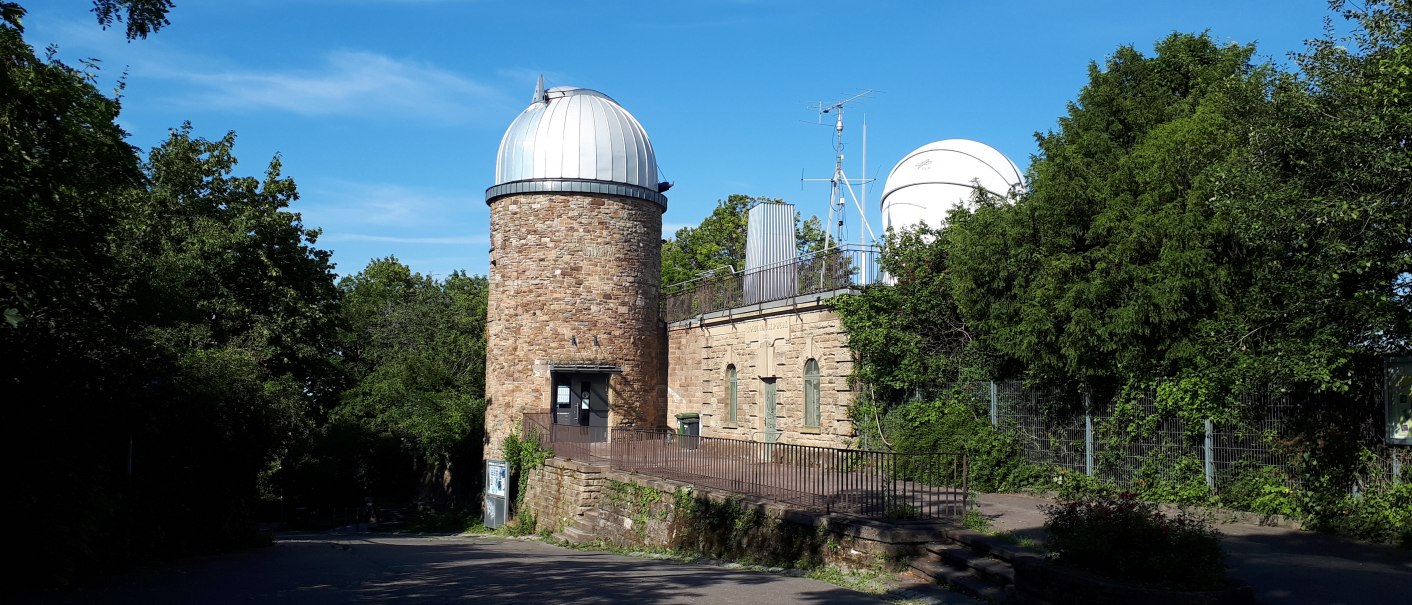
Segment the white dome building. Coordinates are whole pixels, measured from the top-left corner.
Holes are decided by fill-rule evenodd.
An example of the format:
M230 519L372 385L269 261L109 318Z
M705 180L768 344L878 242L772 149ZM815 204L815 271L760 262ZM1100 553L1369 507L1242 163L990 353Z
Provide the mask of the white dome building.
M1008 198L1015 188L1024 186L1023 176L1017 166L999 151L985 144L965 139L947 139L925 145L909 153L893 168L886 180L881 201L884 228L902 229L924 223L932 227L944 227L950 210L969 201L977 187L1000 198Z

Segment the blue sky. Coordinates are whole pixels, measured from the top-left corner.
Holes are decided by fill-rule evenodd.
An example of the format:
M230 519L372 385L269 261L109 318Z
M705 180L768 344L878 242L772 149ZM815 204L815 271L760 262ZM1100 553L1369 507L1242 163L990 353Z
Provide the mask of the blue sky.
M1209 31L1218 40L1257 44L1257 55L1280 61L1321 32L1329 12L1323 0L926 2L762 0L557 1L431 0L177 0L170 26L148 39L127 43L119 30L100 31L85 0L29 0L26 38L38 50L54 43L70 64L85 56L102 59L104 89L126 69L122 122L134 146L147 150L186 120L206 139L236 130L240 174L260 175L273 154L282 153L284 173L297 181L302 199L293 206L307 225L324 229L318 245L333 251L340 275L356 273L371 259L394 255L417 271L442 277L457 269L483 275L488 269L488 214L483 191L493 183L495 156L504 129L528 103L538 74L549 84L595 88L613 97L641 121L653 142L664 179L673 181L664 234L696 224L730 193L784 198L807 214L827 215L827 183L801 183L801 177L826 178L833 172L832 126L819 126L816 103L839 101L867 88L876 92L847 107L846 170L851 178L863 176L861 130L868 121L867 174L879 178L869 193L869 219L876 227L881 179L906 152L936 139L968 137L996 147L1024 169L1035 151L1034 133L1051 129L1086 80L1087 65L1126 43L1145 51L1170 32ZM860 220L849 217L849 239L857 241Z

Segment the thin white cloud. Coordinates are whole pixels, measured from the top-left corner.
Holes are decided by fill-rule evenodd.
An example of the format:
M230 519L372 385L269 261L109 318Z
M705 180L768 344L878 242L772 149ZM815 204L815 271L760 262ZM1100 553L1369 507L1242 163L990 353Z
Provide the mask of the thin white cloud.
M199 88L190 100L210 106L250 110L270 109L308 116L384 116L397 119L414 118L474 122L489 118L501 120L508 106L506 95L497 89L433 65L399 60L377 53L362 51L336 51L328 54L323 64L314 68L262 71L235 69L223 71L188 71L171 74Z
M679 223L664 223L662 229L664 237L672 237L680 229L689 227L694 228L698 226L697 224Z
M522 107L520 96L528 98L530 91L511 95L498 88L431 63L400 59L371 51L352 49L330 51L310 62L270 68L233 63L238 58L175 48L159 35L138 44L127 43L122 35L96 28L88 21L65 19L40 25L41 39L62 39L60 47L73 65L83 56L103 56L104 78L116 78L126 66L131 80L150 78L182 83L184 87L166 99L176 106L197 106L246 111L277 111L312 117L366 117L399 120L434 120L438 122L499 124Z
M306 217L314 216L329 228L325 231L362 232L361 226L374 225L380 228L425 228L442 227L468 219L467 210L472 214L485 213L482 192L464 192L428 189L381 183L365 183L337 180L301 184L301 207Z
M357 233L340 233L321 238L321 241L340 242L348 242L355 241L389 243L441 245L460 245L489 244L489 238L484 236L448 237L439 237L433 236L425 237L388 236Z

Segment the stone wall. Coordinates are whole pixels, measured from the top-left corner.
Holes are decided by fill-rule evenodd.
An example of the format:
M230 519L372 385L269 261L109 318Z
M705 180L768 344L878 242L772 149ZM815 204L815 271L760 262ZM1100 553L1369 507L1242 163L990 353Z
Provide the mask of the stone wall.
M667 329L667 346L671 362L668 372L668 420L681 413L700 413L702 436L762 441L764 426L761 378L773 377L777 383L776 412L781 443L848 448L855 433L848 412L853 395L848 378L854 365L840 317L827 307L828 294L804 296L763 308L734 310L700 319L670 324ZM811 357L820 365L820 427L804 427L804 364ZM737 419L733 424L728 417L727 366L734 364L738 372Z
M551 458L542 468L531 471L524 506L535 514L535 531L561 532L571 526L587 539L623 548L668 549L710 557L776 565L809 567L821 564L871 568L894 565L921 552L926 543L937 539L939 526L929 524L893 525L841 515L831 515L751 499L676 482Z
M486 363L488 407L486 457L500 458L501 442L525 412L550 412L552 366L571 364L603 364L621 370L609 378L609 425L661 425L665 423L665 335L659 313L661 205L629 197L580 194L523 194L500 198L490 203L492 251L490 257Z
M606 469L557 458L549 458L542 466L530 470L526 489L521 506L533 515L539 528L549 528L552 532L573 523L598 505L605 480L604 473Z

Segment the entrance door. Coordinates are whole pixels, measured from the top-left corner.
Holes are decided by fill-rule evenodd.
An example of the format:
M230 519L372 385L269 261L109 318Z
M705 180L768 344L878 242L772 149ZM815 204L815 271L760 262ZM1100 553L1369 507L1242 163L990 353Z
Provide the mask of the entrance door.
M589 441L603 441L607 439L608 411L608 394L609 374L601 373L562 374L555 373L554 380L553 410L555 424L591 427L586 436Z
M777 387L775 378L763 378L762 385L764 436L767 443L775 443L779 436L777 410Z

